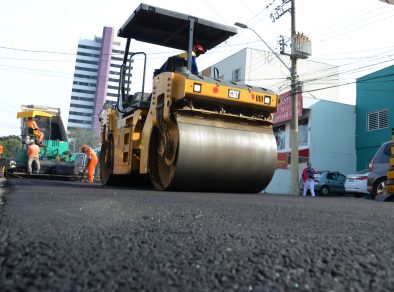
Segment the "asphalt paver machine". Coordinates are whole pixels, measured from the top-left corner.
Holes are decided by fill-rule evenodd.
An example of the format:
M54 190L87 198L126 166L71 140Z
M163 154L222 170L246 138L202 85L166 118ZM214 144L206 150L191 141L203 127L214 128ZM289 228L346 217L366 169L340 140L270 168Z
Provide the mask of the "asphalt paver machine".
M31 129L25 126L27 118L33 118L44 133L44 139L40 145L40 151L39 155L40 163L40 173L35 176L56 178L57 177L76 179L81 176L74 174L74 165L75 155L70 148L67 136L60 114L60 109L43 106L29 105L23 105L21 111L17 113L17 118L21 119L21 135L22 147L16 151L16 166L10 170L11 174L18 176L23 176L28 174L27 169L27 147L32 142L37 143L37 139Z
M144 4L140 4L118 32L118 36L127 40L120 76L119 95L117 104L104 110L101 115L101 139L102 143L100 167L101 181L106 185L138 182L148 180L157 190L174 190L228 192L247 192L256 193L262 191L272 179L277 159L277 149L272 127L272 114L277 110L278 96L271 90L238 82L220 79L216 73L213 77L191 73L191 58L186 62L174 59L170 68L164 72L156 70L153 75L153 84L149 92L145 90L145 65L143 72L133 72L133 77L143 73L142 92L132 93L127 81L130 79L134 56L142 54L146 60L146 54L142 52L131 52L131 39L185 51L191 56L193 43L199 42L209 51L237 33L236 28L196 17Z

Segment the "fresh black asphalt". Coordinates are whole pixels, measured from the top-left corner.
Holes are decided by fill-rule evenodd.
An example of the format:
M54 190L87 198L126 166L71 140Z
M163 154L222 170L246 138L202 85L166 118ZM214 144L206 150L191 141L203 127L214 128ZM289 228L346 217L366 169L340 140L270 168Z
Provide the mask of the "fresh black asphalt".
M107 187L97 184L91 185L75 182L12 178L8 180L0 199L0 291L394 291L394 204L350 197L300 197L283 195L162 192L146 189Z

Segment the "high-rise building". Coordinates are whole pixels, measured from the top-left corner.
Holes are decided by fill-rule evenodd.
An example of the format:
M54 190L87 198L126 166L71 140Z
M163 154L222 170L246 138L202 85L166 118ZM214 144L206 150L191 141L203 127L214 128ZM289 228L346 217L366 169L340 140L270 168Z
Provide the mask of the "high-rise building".
M102 37L96 37L92 40L84 39L79 40L74 74L67 129L80 128L92 129L98 134L100 130L100 125L98 119L98 115L103 108L104 104L112 104L116 103L118 92L118 87L120 75L120 70L124 52L119 41L114 41L113 34L113 28L109 27L104 27Z

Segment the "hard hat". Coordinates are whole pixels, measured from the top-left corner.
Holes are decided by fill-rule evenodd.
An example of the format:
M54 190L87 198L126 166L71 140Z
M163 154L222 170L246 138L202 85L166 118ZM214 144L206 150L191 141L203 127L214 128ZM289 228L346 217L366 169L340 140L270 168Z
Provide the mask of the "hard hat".
M90 147L89 146L85 144L84 143L81 147L81 151L84 152L86 148Z
M193 50L197 55L197 53L202 54L204 54L206 51L203 46L202 44L198 43L196 43L195 45L194 43Z

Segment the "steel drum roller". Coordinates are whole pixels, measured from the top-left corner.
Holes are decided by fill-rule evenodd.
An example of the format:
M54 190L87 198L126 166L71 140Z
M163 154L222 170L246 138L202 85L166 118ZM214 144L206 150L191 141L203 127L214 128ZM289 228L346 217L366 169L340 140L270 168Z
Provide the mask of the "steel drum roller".
M274 173L277 156L276 143L271 127L263 126L245 126L223 122L207 121L202 122L198 119L194 124L192 119L187 119L182 121L178 120L179 135L178 156L172 171L163 166L163 161L160 162L160 174L164 179L164 188L196 191L251 192L256 193L262 191L269 183Z

